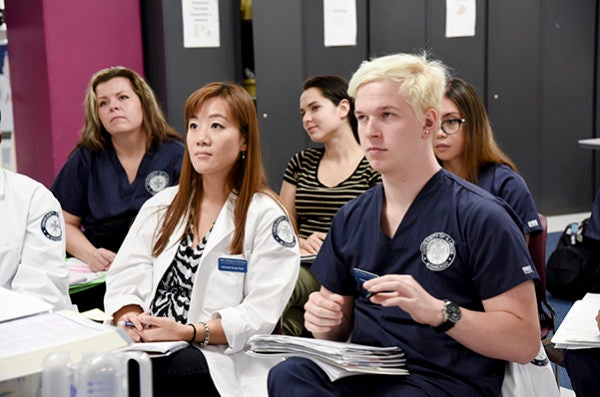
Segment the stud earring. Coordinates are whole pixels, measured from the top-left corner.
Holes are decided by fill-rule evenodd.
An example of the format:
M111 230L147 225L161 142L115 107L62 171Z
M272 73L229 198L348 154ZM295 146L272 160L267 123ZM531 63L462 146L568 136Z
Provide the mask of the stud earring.
M243 160L245 160L246 156L246 151L242 151L241 154L242 161Z

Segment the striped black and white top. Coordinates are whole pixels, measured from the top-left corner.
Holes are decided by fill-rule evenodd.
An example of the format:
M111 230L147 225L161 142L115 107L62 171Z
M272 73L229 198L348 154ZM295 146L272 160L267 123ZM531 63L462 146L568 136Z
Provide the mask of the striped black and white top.
M152 315L162 317L170 317L183 324L187 323L194 277L201 257L212 230L212 228L199 243L195 248L193 245L193 235L192 231L188 232L181 241L175 256L171 264L163 276L157 287L156 293L150 307L150 311Z
M381 178L379 174L371 168L366 158L363 158L351 176L334 187L324 186L318 179L317 174L320 161L324 153L324 148L310 148L301 151L294 155L288 164L283 180L297 187L295 202L298 228L300 237L306 238L315 232L322 232L327 233L335 213L347 202L380 182Z

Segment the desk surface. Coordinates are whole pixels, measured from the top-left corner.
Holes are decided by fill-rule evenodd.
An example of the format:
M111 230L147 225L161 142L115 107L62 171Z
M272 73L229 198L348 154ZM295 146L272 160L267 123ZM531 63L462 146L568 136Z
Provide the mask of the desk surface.
M581 148L593 149L600 150L600 138L593 138L589 139L582 139L578 140L578 143Z

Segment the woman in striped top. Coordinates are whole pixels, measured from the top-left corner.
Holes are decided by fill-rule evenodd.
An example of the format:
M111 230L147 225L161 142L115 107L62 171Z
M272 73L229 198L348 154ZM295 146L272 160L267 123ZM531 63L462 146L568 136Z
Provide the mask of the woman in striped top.
M304 128L313 142L322 144L323 148L310 148L300 151L292 157L285 172L280 193L281 198L289 213L291 219L296 221L302 255L312 255L317 254L328 231L333 217L339 208L380 181L380 175L371 168L358 141L356 125L352 100L347 93L347 80L337 76L316 76L306 80L303 85L303 92L300 98L300 111ZM308 267L302 266L294 292L283 317L283 333L293 335L300 335L303 329L303 306L310 293L319 289L320 285Z

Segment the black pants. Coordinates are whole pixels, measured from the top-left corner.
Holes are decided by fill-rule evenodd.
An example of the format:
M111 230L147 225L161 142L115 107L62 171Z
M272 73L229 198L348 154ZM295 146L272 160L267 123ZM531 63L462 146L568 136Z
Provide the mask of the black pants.
M204 355L202 351L192 346L189 346L170 355L163 357L152 358L153 386L154 397L160 397L181 396L190 395L191 391L203 397L220 397L210 375L208 365Z
M311 360L300 358L290 358L278 364L270 370L268 377L268 391L270 397L334 397L338 396L355 397L367 396L376 397L428 397L427 393L405 376L375 375L358 375L342 378L334 382L330 381L329 377L315 364ZM440 392L439 396L449 396Z
M88 289L70 294L71 302L77 306L79 312L82 312L97 308L104 311L104 298L106 291L106 286L105 281Z
M565 350L565 359L564 363L572 385L577 397L595 397L599 395L600 391L600 348Z

